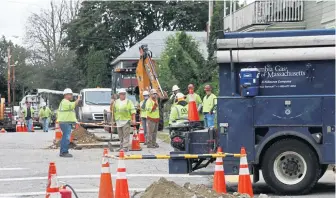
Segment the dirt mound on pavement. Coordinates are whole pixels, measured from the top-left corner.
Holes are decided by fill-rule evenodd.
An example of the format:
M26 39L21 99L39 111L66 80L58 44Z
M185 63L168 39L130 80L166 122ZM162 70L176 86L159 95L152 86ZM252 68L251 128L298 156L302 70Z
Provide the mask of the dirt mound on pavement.
M80 126L72 132L73 140L74 141L70 143L69 147L74 149L78 148L77 144L89 144L98 142L93 134L88 132L86 129ZM60 141L55 141L52 143L54 144L49 147L51 149L55 149L60 147Z
M159 181L155 182L149 186L141 197L142 198L157 198L159 194L159 198L232 198L236 197L236 196L229 194L217 194L216 192L209 188L204 185L193 185L189 183L186 183L183 187L179 185L172 181L169 181L164 178L160 178Z
M79 128L74 130L72 133L73 136L76 143L79 144L83 144L96 143L97 141L94 135L95 134L90 133L84 128L80 126Z

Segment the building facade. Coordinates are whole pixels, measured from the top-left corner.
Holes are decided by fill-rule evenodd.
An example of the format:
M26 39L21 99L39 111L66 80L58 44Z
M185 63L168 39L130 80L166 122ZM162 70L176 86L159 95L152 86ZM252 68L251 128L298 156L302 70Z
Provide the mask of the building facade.
M261 31L307 29L314 29L335 28L335 0L258 0L245 6L234 12L232 18L229 14L224 19L224 29L227 31L238 31L242 32Z

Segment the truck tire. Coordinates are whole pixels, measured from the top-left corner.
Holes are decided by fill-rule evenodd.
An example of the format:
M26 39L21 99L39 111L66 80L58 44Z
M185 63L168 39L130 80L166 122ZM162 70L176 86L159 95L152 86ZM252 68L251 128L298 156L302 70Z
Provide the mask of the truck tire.
M285 139L274 143L268 148L263 157L262 164L262 173L265 181L269 186L272 190L279 194L288 195L292 195L305 194L311 191L317 182L321 173L319 162L317 157L313 150L306 144L298 140L292 139Z

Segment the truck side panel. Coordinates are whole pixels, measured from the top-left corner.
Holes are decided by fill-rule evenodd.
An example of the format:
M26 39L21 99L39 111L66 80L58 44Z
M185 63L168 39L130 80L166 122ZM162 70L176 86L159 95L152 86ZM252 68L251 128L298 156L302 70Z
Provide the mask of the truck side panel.
M253 121L253 99L249 99L239 98L230 99L218 98L218 115L223 115L222 117L218 117L218 123L223 126L226 122L229 127L220 127L219 134L220 132L219 144L223 149L224 152L235 153L239 153L241 147L245 147L247 152L248 161L253 161L254 153L254 144ZM224 165L226 174L237 174L239 169L239 158L225 158L225 162Z
M321 126L322 124L321 106L322 102L322 98L319 97L315 98L305 98L301 97L293 98L288 97L284 98L274 98L262 97L260 98L256 97L255 100L254 123L255 126L293 126ZM286 106L286 102L289 103Z

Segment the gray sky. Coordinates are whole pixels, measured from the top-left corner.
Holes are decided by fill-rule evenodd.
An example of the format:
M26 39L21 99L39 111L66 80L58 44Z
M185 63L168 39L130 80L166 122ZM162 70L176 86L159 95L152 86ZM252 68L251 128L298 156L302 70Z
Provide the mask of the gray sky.
M25 27L26 21L29 15L38 11L43 8L48 8L50 0L0 0L0 36L4 35L8 39L12 40L14 43L22 45L24 43ZM247 0L248 4L254 0ZM60 0L54 0L56 2ZM240 0L241 2L244 0Z
M49 5L49 0L0 0L0 36L4 35L8 39L12 40L15 44L23 44L23 40L25 32L25 26L26 20L31 13L36 12L43 8L47 8Z

